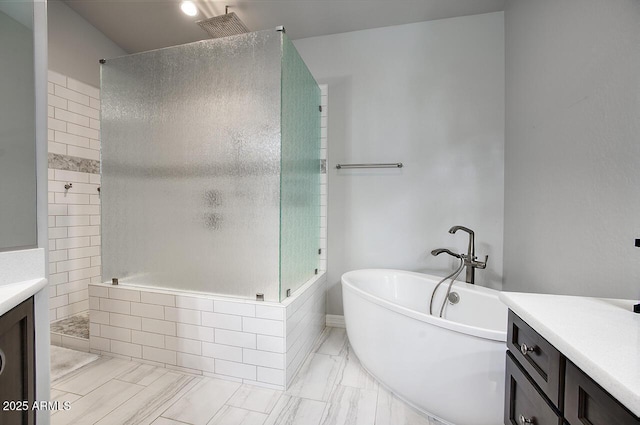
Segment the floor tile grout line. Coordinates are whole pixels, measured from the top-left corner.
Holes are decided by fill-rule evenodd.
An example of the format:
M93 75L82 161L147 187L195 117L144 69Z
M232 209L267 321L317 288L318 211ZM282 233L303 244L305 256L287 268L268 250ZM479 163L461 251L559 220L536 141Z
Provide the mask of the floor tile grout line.
M192 382L197 379L187 374L183 374L176 371L176 374L181 376L190 378L178 392L173 396L176 397L181 391L185 392L177 398L170 406L165 409L156 416L151 419L154 421L165 413L168 408L172 406L185 395L191 391L197 384ZM115 410L122 407L129 401L134 398L133 397L120 404ZM142 386L143 389L134 395L138 395L138 393L144 391L144 389L149 389L149 387ZM154 416L152 415L158 412L151 412L150 415ZM151 418L148 414L145 419ZM171 401L170 398L167 402Z
M203 378L198 378L194 376L182 374L186 376L191 376L191 379L187 385L191 384L190 388L189 388L179 397L170 404L162 411L158 417L162 416L169 410L184 397L187 395L199 385L203 382ZM174 371L177 373L182 373L178 371ZM175 419L168 418L167 419L173 420Z
M236 393L242 388L244 384L241 383L235 391L228 397L227 398L218 410L211 416L207 422L208 423L222 410ZM215 378L208 378L211 379L217 379Z
M111 357L100 356L100 358L66 374L51 382L51 387L55 389L55 386L63 383L84 372L91 366L96 366L99 364L103 364L107 362Z
M242 384L233 394L232 396L227 399L224 405L231 407L243 409L252 412L260 413L270 415L270 414L273 410L285 392L283 391L277 390L273 390L266 388L263 389L267 389L271 391L275 391L280 393L275 401L275 402L271 408L268 412L259 411L243 407L234 406L229 404L228 403L242 387L246 385L249 386L251 385L247 384ZM263 388L261 387L255 387L258 388Z
M318 425L324 425L324 424L327 420L329 418L331 403L327 402L324 407L322 414L318 423Z
M267 412L251 409L246 407L242 407L231 405L227 403L224 404L223 407L226 406L232 408L240 409L245 410L251 412L263 414L268 415L266 416L270 415L273 410L282 396L281 394L276 401L276 402L272 408ZM218 413L217 411L216 414Z
M189 425L194 425L194 424L187 422L185 422L178 420L162 416L162 414L155 419L154 418L154 423L157 419L161 418L166 419L170 421L176 422L180 424ZM153 422L150 424L153 425Z
M57 388L52 385L52 388L62 391L68 392L84 397L103 385L114 380L116 380L116 376L112 376L112 377L102 384L88 392L87 394L81 395L83 394L74 393L68 390ZM81 373L75 374L76 371L74 371L68 374L69 378L62 381L56 383L57 386L65 384L69 381L78 377ZM97 366L96 364L102 359L99 359L95 361L84 366L77 371L79 371L85 367L90 365ZM106 364L111 360L115 360L112 358L108 358L100 364ZM145 388L144 385L140 387ZM139 387L140 385L135 384ZM87 371L85 370L83 373Z
M62 392L66 394L71 394L81 397L79 398L84 397L84 396L80 394L74 393L71 391L60 390L52 387L51 389Z
M328 404L329 402L330 401L325 401L307 397L295 395L291 395L289 394L290 397L294 397L299 399L303 399L309 401L319 402Z
M99 419L93 422L93 424L95 424L107 417L109 415L123 404L122 402L120 405L112 407L114 408L110 410L107 413ZM135 384L132 384L140 387L139 391L138 391L133 395L137 394L145 388L144 386L140 386ZM102 385L105 385L111 381L107 381L107 382Z
M78 399L71 403L71 405L81 400L85 397L94 392L116 379L114 378L113 378L92 390L85 395L81 395ZM105 418L105 417L109 415L115 410L120 407L123 403L120 404L115 406L98 419L91 424L93 425ZM146 387L134 384L128 383L127 383L133 385L137 387L141 387L139 389L134 395L141 391Z
M378 425L378 410L380 394L380 386L379 384L376 390L376 401L375 406L374 423L371 425Z

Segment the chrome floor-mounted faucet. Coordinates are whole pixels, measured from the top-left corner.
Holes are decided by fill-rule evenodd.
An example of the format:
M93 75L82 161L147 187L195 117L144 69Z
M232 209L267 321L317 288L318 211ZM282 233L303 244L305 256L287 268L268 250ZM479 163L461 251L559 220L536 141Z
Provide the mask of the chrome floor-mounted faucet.
M446 253L455 257L463 260L466 267L466 282L474 285L475 270L476 268L481 269L485 269L487 264L488 255L485 256L484 262L478 261L475 255L475 235L472 230L463 226L457 225L448 230L450 234L454 234L459 230L466 231L469 235L469 241L467 254L457 254L447 249L435 249L430 253L435 256L436 256L442 253Z

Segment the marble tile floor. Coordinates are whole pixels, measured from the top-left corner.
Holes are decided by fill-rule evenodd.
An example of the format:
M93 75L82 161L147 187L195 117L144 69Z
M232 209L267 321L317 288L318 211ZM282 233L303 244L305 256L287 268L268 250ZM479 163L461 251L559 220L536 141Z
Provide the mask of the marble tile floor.
M72 372L100 358L98 355L51 345L50 350L50 372L51 380L55 380Z
M152 365L103 356L98 360L52 382L52 401L70 401L70 409L54 412L51 419L52 425L80 424L115 425L135 424L154 425L443 425L439 421L422 415L386 390L360 366L359 361L351 351L343 328L326 328L302 366L289 390L284 392L198 375L193 375Z

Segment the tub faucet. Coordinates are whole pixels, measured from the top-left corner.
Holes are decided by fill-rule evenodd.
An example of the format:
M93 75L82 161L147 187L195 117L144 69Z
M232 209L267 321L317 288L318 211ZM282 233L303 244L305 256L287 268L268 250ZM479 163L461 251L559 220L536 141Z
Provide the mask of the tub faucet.
M488 255L485 256L484 262L478 261L475 255L475 236L474 232L470 229L463 226L457 225L448 230L450 234L455 234L459 230L466 231L469 235L469 239L468 250L466 256L463 256L466 268L466 282L469 283L474 284L474 273L476 268L485 269L487 264Z
M474 285L475 275L475 269L485 269L487 264L488 255L485 256L484 262L478 261L475 255L475 235L472 230L463 226L457 225L448 230L450 234L454 234L459 230L469 233L469 241L467 254L456 254L447 249L436 249L431 251L432 255L436 256L442 253L446 253L455 257L463 260L466 267L466 282Z

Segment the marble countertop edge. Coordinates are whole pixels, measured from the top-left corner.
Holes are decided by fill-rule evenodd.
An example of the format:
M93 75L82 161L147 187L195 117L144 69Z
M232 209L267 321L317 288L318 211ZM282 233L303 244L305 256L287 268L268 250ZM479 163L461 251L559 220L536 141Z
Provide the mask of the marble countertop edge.
M41 278L37 279L32 279L19 282L2 285L0 285L0 315L3 315L24 301L38 292L46 286L48 282L46 278Z

